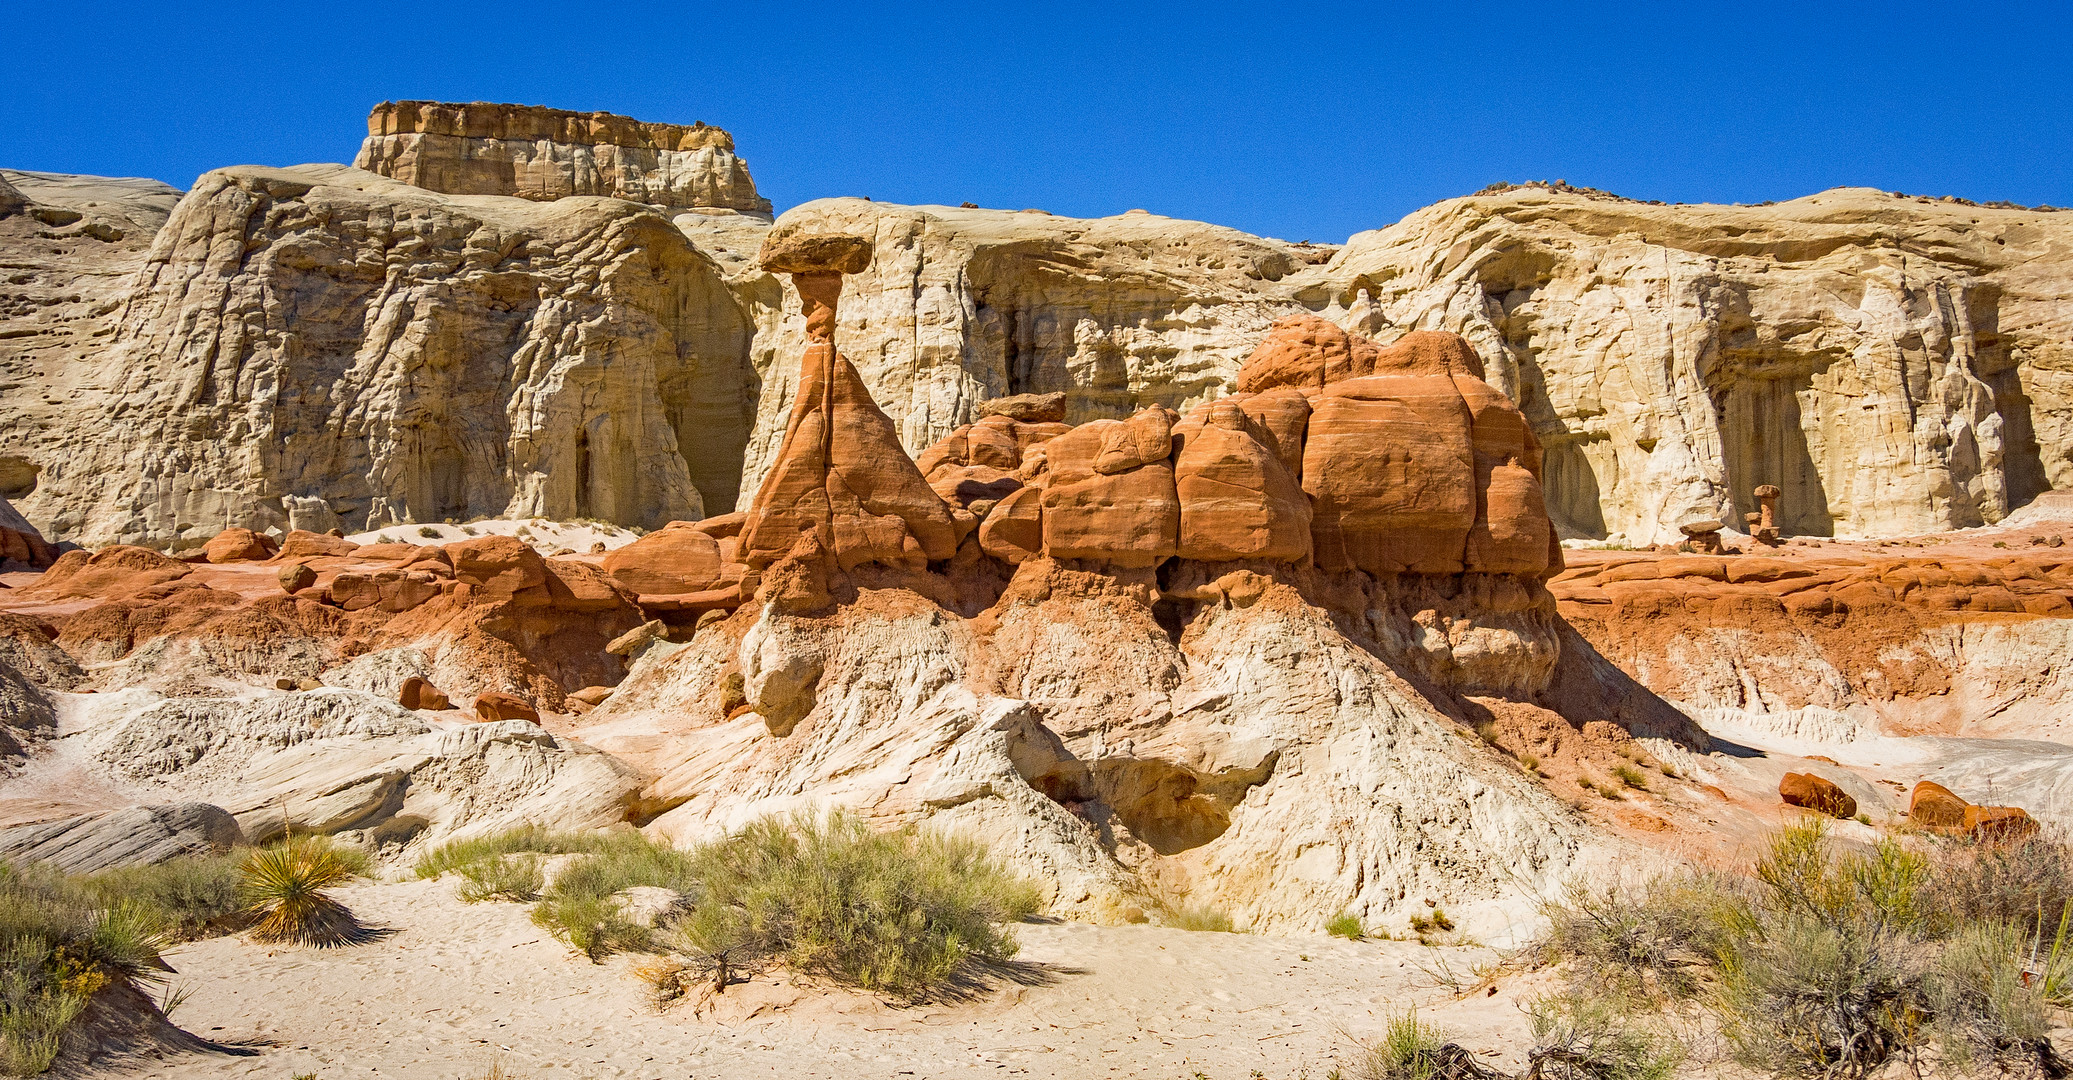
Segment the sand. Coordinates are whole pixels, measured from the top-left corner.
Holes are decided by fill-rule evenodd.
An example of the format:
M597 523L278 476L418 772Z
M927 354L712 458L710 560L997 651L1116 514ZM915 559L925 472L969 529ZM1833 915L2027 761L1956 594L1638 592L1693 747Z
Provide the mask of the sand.
M176 1078L289 1076L476 1079L496 1065L516 1078L808 1078L1066 1076L1103 1077L1322 1078L1357 1061L1359 1046L1408 1008L1456 1033L1493 1065L1515 1070L1528 1040L1520 998L1548 990L1545 977L1527 976L1459 998L1439 978L1493 959L1488 949L1313 937L1291 938L1062 923L1020 925L1026 986L1004 980L965 1003L899 1007L867 995L821 986L796 986L780 972L735 985L703 1017L685 1003L660 1012L625 957L594 966L533 925L523 904L461 904L450 879L350 886L336 892L367 923L394 931L375 943L330 950L260 946L240 936L193 943L168 951L172 986L191 993L172 1015L183 1028L251 1055L192 1054L102 1065L100 1075Z

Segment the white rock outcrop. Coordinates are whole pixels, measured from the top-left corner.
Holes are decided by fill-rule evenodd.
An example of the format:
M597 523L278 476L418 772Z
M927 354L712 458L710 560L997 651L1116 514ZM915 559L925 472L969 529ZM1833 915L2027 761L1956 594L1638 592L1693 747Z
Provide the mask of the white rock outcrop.
M601 195L669 208L713 207L769 215L771 202L759 196L729 132L700 123L689 125L644 122L613 114L478 102L463 104L422 101L382 102L370 112L367 136L354 165L430 190L452 194L513 196L541 202L576 195Z

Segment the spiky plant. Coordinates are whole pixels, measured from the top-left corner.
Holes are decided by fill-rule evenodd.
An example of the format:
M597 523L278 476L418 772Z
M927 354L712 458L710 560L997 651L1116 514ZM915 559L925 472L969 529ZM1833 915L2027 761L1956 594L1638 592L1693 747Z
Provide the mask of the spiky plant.
M257 940L325 947L346 943L356 938L361 929L348 909L322 890L348 881L356 871L355 861L327 840L303 836L253 853L243 867L238 893L256 922L252 933Z

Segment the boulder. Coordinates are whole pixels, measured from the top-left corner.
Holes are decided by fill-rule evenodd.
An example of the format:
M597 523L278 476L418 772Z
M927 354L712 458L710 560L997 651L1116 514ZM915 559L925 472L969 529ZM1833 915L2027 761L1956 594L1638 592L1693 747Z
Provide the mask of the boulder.
M398 704L407 709L413 710L442 711L452 707L449 696L420 676L410 676L405 679L398 693Z
M0 855L9 859L43 862L67 874L86 874L119 867L153 865L179 857L226 852L245 839L236 819L221 807L198 802L157 805L143 805L56 821L0 830Z
M516 695L499 691L487 691L477 696L474 703L474 711L484 721L522 720L537 723L540 717L534 706Z
M1066 420L1066 395L1062 392L1028 393L986 400L979 403L977 411L981 418L1000 416L1026 424L1055 423Z
M616 637L605 646L607 654L632 657L651 641L667 638L668 626L660 620L650 620Z
M291 595L296 594L315 585L318 576L315 571L302 562L293 562L281 565L275 574L283 591Z
M1372 373L1381 347L1366 338L1352 335L1333 323L1312 314L1297 314L1275 321L1265 339L1252 352L1240 369L1235 389L1241 392L1259 392L1282 386L1316 391L1331 383Z
M279 548L269 537L245 528L231 528L220 532L204 546L203 552L207 562L215 564L237 561L262 561L272 558Z
M0 564L17 563L32 569L42 569L51 566L61 554L56 547L45 540L39 531L13 508L4 497L0 497Z
M1119 567L1152 567L1179 550L1180 505L1170 461L1172 413L1155 405L1126 421L1102 420L1082 425L1045 444L1049 474L1043 492L1043 551L1052 558L1104 561Z
M1179 446L1174 469L1180 512L1177 556L1207 562L1250 559L1299 563L1308 561L1311 554L1311 506L1299 482L1268 441L1275 437L1260 430L1240 404L1226 399L1202 405L1175 429Z
M1471 414L1452 378L1444 375L1379 375L1333 383L1315 401L1305 440L1301 482L1313 501L1313 536L1318 567L1337 572L1452 574L1462 572L1469 531L1476 523L1478 505Z
M340 536L297 529L289 532L282 541L274 557L285 560L318 557L338 557L352 555L357 551L358 546Z
M1779 793L1783 801L1791 805L1814 810L1834 817L1847 819L1855 816L1858 809L1856 800L1831 781L1817 775L1804 773L1786 773L1780 782Z
M649 534L609 553L602 564L605 574L635 593L671 594L697 592L714 587L720 578L723 564L717 537L705 530L685 523L674 523L669 527Z
M978 530L978 539L982 550L987 554L1012 564L1017 564L1042 554L1044 538L1043 513L1043 489L1036 487L1022 487L998 502L986 516Z
M593 707L601 704L611 696L614 691L613 687L597 685L583 688L568 695L572 699L576 700Z
M119 599L127 598L187 576L193 570L190 565L150 549L124 545L113 545L92 553L81 550L68 551L57 558L34 584L20 591L26 596L56 599L83 598Z
M2040 825L2026 810L2016 807L1975 806L1967 807L1963 829L1979 841L1994 843L2010 843L2022 841L2038 833Z
M1911 794L1908 813L1909 820L1919 826L1941 829L1964 829L1967 825L1967 811L1972 805L1946 788L1933 782L1924 780L1918 783Z
M511 536L491 535L447 545L444 549L453 566L456 580L474 587L482 599L493 601L513 598L526 590L536 589L544 585L548 576L544 560L533 548Z

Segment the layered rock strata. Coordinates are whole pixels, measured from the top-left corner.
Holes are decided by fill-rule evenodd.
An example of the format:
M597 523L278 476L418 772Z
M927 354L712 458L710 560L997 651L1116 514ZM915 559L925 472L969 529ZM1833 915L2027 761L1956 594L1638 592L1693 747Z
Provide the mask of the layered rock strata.
M729 132L700 123L689 125L644 122L604 112L587 113L507 104L404 101L378 104L369 115L368 132L354 165L428 190L461 195L506 195L544 202L576 195L608 196L665 208L720 208L769 215L771 202L759 196Z
M75 361L71 379L94 384L88 423L41 427L22 443L38 479L19 507L57 537L195 547L226 528L319 530L489 516L597 517L650 527L729 506L740 472L750 404L743 397L750 326L717 269L659 214L621 201L577 200L551 204L432 194L369 173L326 166L292 170L234 169L204 175L160 235L98 353Z

